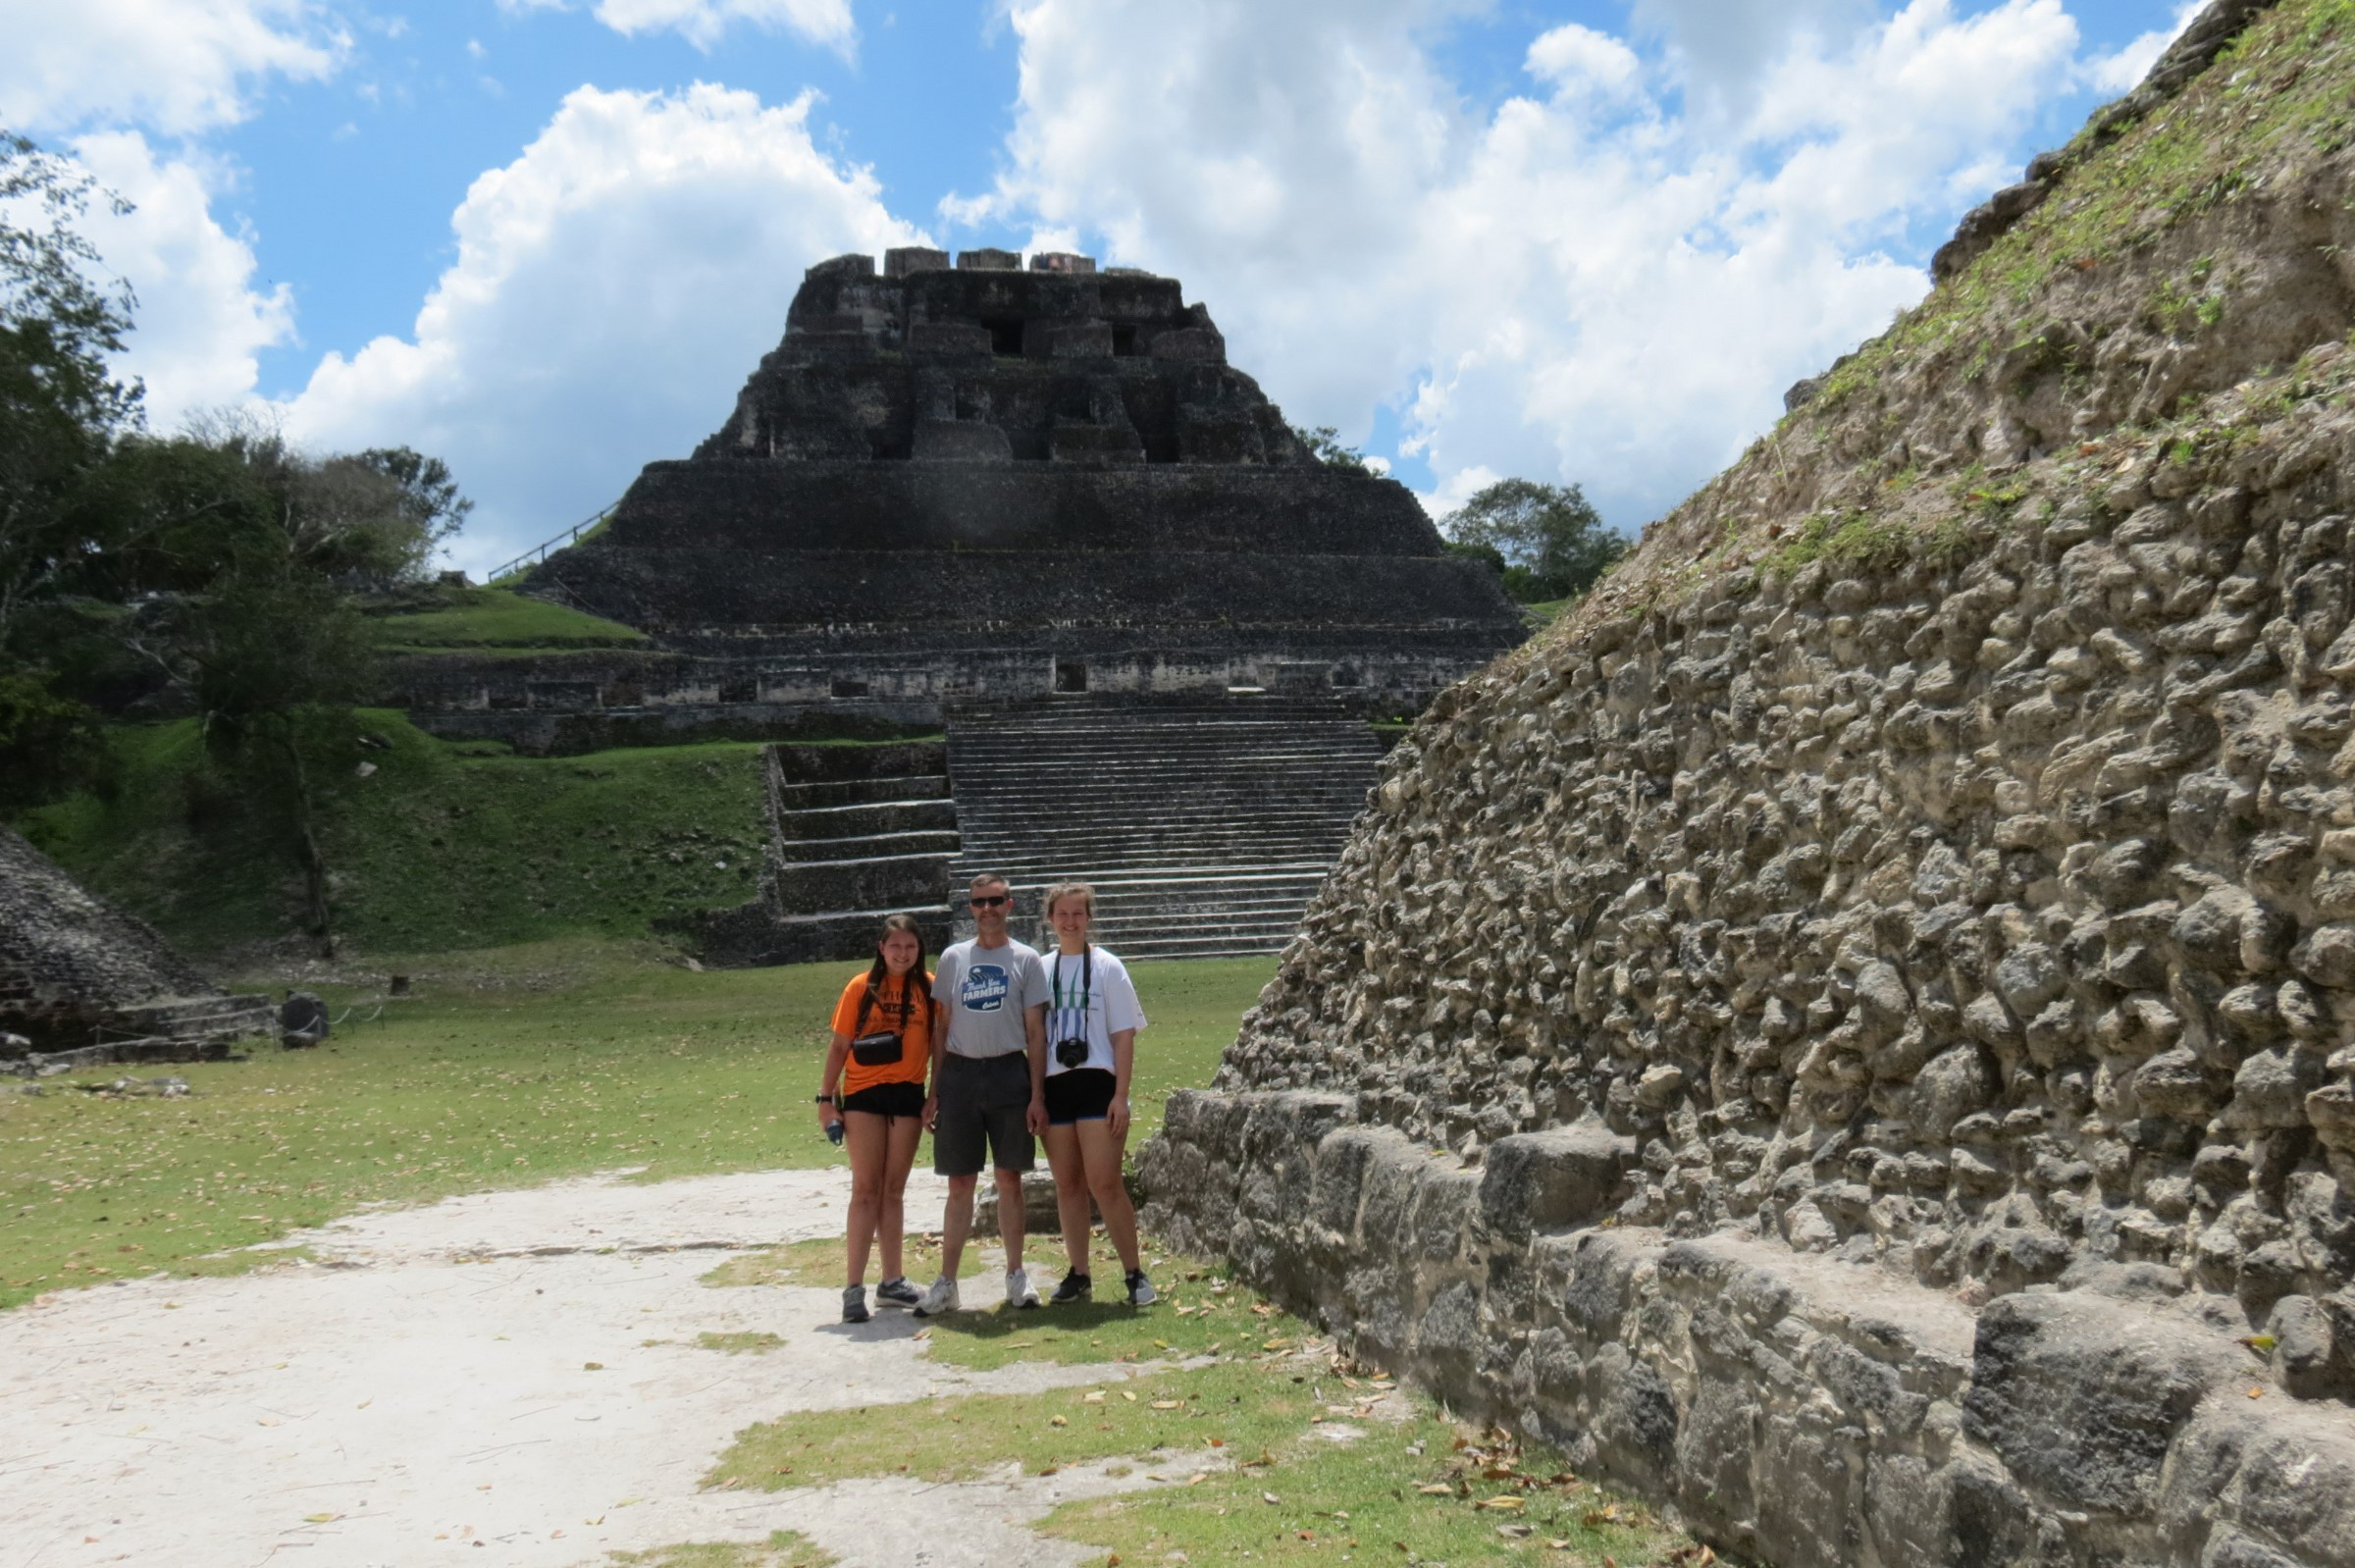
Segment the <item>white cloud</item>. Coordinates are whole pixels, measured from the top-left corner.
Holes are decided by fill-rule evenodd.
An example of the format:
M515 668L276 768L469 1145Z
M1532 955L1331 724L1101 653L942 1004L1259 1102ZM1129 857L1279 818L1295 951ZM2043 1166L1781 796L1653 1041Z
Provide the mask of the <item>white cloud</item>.
M147 417L152 428L170 431L191 412L242 400L253 392L259 352L292 338L291 300L286 285L256 289L257 264L249 235L225 231L210 210L222 177L214 167L185 160L160 160L137 131L111 131L78 138L71 151L101 184L134 204L131 213L119 216L94 203L78 226L101 254L108 272L131 283L137 302L122 369L145 381Z
M804 266L832 254L920 241L921 235L886 212L871 175L833 163L811 144L807 100L765 109L754 94L700 84L674 95L577 88L513 163L479 176L452 217L457 255L421 308L410 338L381 338L349 356L330 352L283 413L293 436L323 449L405 444L444 457L479 505L456 557L477 570L532 546L618 496L646 460L682 456L725 420L737 386L775 341Z
M333 73L349 49L348 35L306 0L36 0L9 8L6 47L0 49L0 123L22 131L52 133L95 126L137 125L172 135L197 132L242 120L250 111L248 95L252 79L273 74L313 80Z
M1585 91L1608 98L1619 97L1637 86L1643 70L1635 51L1613 36L1571 23L1541 35L1527 51L1526 68L1531 75L1552 82L1560 93Z
M2084 73L2085 82L2100 92L2115 96L2133 89L2172 43L2209 4L2209 0L2181 0L2170 25L2145 32L2110 54L2089 61Z
M672 29L706 54L733 25L743 23L764 30L786 29L808 41L848 53L856 41L856 27L849 0L596 0L593 10L600 23L626 35ZM497 0L498 9L512 16L542 10L570 10L572 0Z
M1857 0L1801 0L1786 8L1645 0L1635 42L1571 26L1535 38L1526 65L1544 91L1471 118L1418 42L1438 14L1415 0L1293 0L1282 8L1210 0L1176 33L1152 0L1023 0L1009 15L1021 43L1020 95L1005 172L988 194L942 207L952 221L990 217L1098 240L1113 259L1178 274L1223 324L1236 364L1263 377L1292 419L1362 440L1378 404L1403 405L1407 451L1431 462L1436 506L1462 499L1472 476L1505 474L1581 482L1615 524L1644 522L1719 466L1779 412L1781 390L1874 332L1927 285L1920 268L1891 257L1915 226L1941 226L2016 167L2009 148L2072 69L2077 31L2058 0L2007 0L1963 18L1945 0L1919 0L1857 26ZM1737 50L1701 24L1729 14Z

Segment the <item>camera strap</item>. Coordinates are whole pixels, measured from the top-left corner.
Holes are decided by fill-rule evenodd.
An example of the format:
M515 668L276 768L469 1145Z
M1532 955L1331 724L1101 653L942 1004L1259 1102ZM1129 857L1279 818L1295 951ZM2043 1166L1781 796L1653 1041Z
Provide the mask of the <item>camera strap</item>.
M1076 1026L1068 1032L1085 1039L1092 995L1092 942L1084 947L1080 989L1076 1006L1077 1019ZM1059 1014L1071 1010L1067 1000L1068 994L1064 987L1062 963L1063 955L1059 952L1053 956L1051 975L1051 991L1054 1009Z

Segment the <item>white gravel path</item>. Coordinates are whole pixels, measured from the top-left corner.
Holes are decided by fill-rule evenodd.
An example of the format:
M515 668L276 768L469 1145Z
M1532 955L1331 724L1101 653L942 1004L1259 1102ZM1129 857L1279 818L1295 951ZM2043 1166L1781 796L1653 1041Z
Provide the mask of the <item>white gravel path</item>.
M1116 1369L1026 1364L979 1375L930 1363L904 1313L846 1328L833 1288L704 1288L697 1280L732 1250L839 1232L848 1175L838 1171L765 1173L642 1184L602 1177L359 1215L296 1237L326 1263L211 1281L153 1279L49 1296L0 1318L0 1568L58 1568L115 1561L187 1568L399 1568L436 1562L553 1568L605 1563L605 1553L697 1541L763 1541L772 1529L795 1528L854 1565L1068 1564L1094 1555L1024 1528L1067 1497L1148 1484L1090 1467L945 1487L882 1480L770 1494L698 1490L698 1482L740 1429L784 1412L1108 1381ZM767 1354L724 1356L692 1343L704 1332L774 1332L786 1343ZM912 1220L937 1217L942 1184L919 1173L908 1191ZM1156 1473L1180 1481L1188 1466L1156 1462Z

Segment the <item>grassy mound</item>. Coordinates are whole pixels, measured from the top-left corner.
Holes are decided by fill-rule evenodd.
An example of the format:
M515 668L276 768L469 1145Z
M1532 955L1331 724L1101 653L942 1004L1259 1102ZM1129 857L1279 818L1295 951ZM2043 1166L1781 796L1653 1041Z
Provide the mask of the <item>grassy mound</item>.
M578 935L644 936L658 914L739 905L754 896L764 830L758 744L705 744L544 759L504 756L483 743L449 745L415 729L395 710L367 710L363 721L382 746L356 750L330 786L323 841L340 931L362 951L459 950ZM281 939L296 928L300 889L293 862L208 758L192 720L116 730L123 783L109 800L85 795L34 811L22 825L27 836L89 885L151 920L188 953L217 956Z
M380 650L392 653L468 652L524 653L652 645L646 635L634 628L501 588L443 588L371 617Z

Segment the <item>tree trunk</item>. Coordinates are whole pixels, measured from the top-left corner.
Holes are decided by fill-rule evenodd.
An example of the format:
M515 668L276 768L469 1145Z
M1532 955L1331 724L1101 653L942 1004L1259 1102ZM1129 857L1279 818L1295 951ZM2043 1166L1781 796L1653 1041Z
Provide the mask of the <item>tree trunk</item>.
M319 958L330 959L336 957L336 938L329 893L328 869L314 830L313 797L298 743L289 735L281 739L292 776L295 849L304 872L311 932Z

